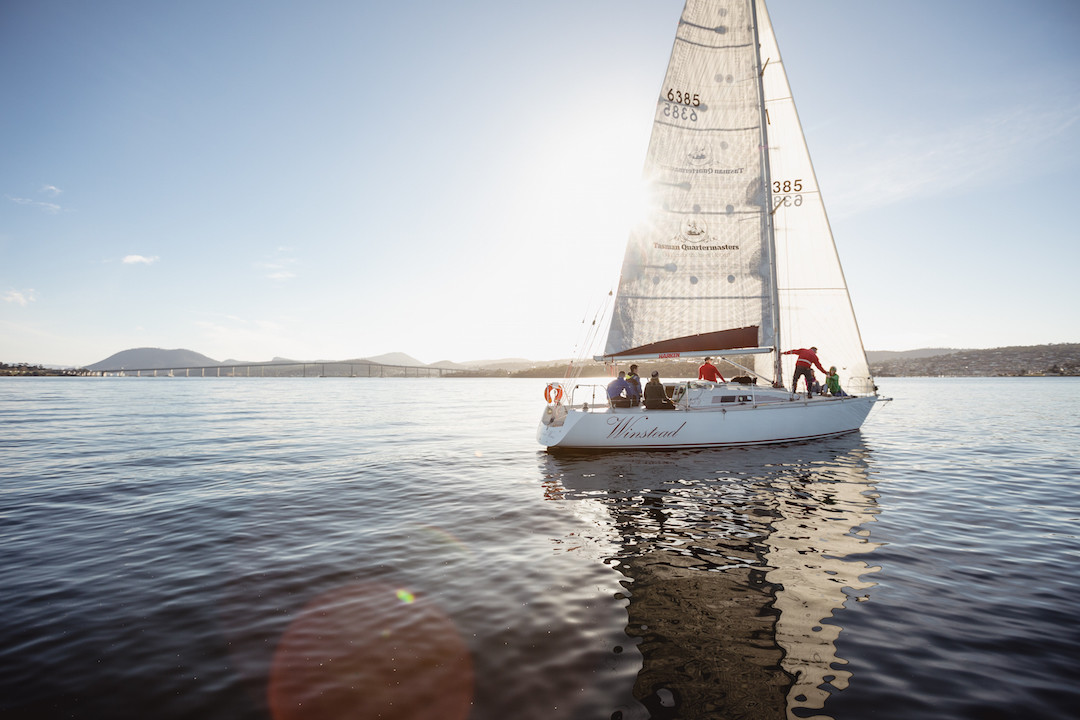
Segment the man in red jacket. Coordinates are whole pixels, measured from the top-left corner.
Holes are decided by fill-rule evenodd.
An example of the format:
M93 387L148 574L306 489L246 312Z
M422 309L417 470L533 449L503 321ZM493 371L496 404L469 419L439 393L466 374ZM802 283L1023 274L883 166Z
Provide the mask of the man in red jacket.
M812 346L810 349L800 349L787 351L781 354L797 354L798 358L796 362L792 386L792 391L797 393L797 385L800 377L804 377L806 385L808 398L812 395L812 386L815 381L815 377L813 373L812 366L816 365L821 372L826 373L825 369L823 368L817 355L817 348Z
M705 380L713 382L726 382L715 366L711 364L711 357L706 357L703 364L699 368L699 380Z

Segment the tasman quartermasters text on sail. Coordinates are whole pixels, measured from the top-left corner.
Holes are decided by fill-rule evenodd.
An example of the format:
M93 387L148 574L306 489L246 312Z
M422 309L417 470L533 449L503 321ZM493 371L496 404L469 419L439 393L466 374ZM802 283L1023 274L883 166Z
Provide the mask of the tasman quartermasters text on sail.
M712 251L729 250L739 250L739 245L692 245L686 244L672 245L654 242L653 245L655 249L678 250Z
M734 168L730 169L716 168L685 168L678 167L672 168L673 172L696 174L742 174L746 168Z

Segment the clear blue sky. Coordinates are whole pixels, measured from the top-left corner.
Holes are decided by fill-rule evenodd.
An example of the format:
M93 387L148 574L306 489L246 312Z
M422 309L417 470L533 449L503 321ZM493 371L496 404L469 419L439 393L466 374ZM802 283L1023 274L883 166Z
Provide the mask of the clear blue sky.
M542 360L572 356L583 342L582 321L616 282L656 101L682 5L679 0L555 0L543 3L397 1L393 2L98 2L13 0L0 7L0 361L84 365L131 347L189 348L219 360L340 359L401 351L427 362L512 357ZM769 6L868 350L1080 342L1080 194L1080 4L1072 0L908 0L902 3L774 0Z

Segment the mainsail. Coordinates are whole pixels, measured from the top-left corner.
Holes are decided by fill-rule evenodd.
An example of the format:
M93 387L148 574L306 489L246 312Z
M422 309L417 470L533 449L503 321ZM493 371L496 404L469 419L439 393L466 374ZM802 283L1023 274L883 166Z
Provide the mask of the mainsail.
M867 364L830 229L774 35L763 0L687 0L657 105L644 171L651 198L650 212L632 232L625 256L605 350L606 357L759 353L817 345L824 361L840 367L842 384L857 392L872 390ZM764 377L778 380L778 355L759 355L755 370Z

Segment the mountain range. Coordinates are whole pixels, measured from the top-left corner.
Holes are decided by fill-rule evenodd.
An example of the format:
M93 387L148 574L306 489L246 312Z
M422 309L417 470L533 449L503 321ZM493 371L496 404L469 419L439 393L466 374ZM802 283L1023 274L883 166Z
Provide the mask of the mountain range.
M867 351L873 375L878 377L899 376L1013 376L1055 374L1072 375L1080 374L1080 345L1068 343L972 350L945 348L929 348L907 351ZM390 366L422 367L485 374L489 373L540 376L559 376L569 363L568 359L539 362L518 358L480 360L458 363L448 361L426 364L405 353L395 352L372 357L341 360L298 360L276 357L268 364L327 363L372 363ZM91 371L120 369L209 368L226 366L266 364L266 361L215 360L199 353L185 349L135 348L117 353L86 368ZM605 374L606 370L599 364L587 360L588 374ZM673 367L663 369L670 376L694 371L688 364L687 368Z
M324 363L372 363L394 366L423 367L457 370L493 370L509 372L535 366L535 362L519 358L484 360L455 363L447 360L426 364L405 353L397 352L364 358L352 358L344 360L317 359L313 360L299 360L277 357L269 361L248 361L233 359L219 361L194 351L186 349L134 348L116 353L85 368L89 370L140 369L147 370L173 368L206 368L239 365L273 364Z

